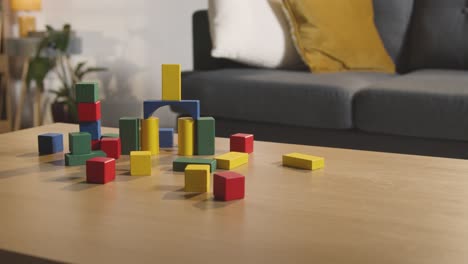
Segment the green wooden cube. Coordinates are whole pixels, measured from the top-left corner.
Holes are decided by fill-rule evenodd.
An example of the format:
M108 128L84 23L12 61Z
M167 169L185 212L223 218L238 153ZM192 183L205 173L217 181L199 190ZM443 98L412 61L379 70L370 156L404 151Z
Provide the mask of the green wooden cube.
M215 155L215 119L212 117L200 117L196 122L196 144L195 142L196 150L196 155Z
M178 171L183 172L188 165L193 164L200 165L198 164L205 165L210 165L210 172L213 172L216 168L216 164L217 164L215 159L210 159L194 158L190 158L180 157L173 161L173 171Z
M90 134L86 132L72 132L74 133L69 133L69 150L72 154L77 155L89 154L91 151L91 134Z
M102 151L98 150L100 151L91 151L90 153L78 155L69 153L65 154L65 165L68 166L72 166L85 165L87 160L96 157L106 157L106 153Z
M79 103L90 103L97 102L99 94L98 89L98 84L93 82L80 82L75 85L76 97L76 102Z
M119 119L119 133L121 141L121 155L129 155L131 151L136 151L140 150L140 119L132 117L124 117Z

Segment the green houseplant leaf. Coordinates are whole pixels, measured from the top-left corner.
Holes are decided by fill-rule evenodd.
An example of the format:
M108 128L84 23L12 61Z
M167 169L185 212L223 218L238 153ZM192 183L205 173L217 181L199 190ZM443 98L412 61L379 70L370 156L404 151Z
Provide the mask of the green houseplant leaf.
M75 122L77 121L77 110L75 98L75 84L81 81L87 73L106 71L108 69L101 67L86 67L87 61L79 62L73 69L70 63L70 56L67 52L69 47L71 35L71 25L65 24L61 30L56 30L50 26L46 26L46 33L39 43L35 57L31 58L29 62L29 69L27 75L28 88L32 80L36 81L37 86L43 89L44 85L44 80L49 72L53 71L58 78L61 84L58 89L49 91L55 95L54 103L59 103L65 105L65 111L67 111Z
M28 88L32 80L36 81L36 83L41 84L44 80L50 70L54 68L54 61L48 58L37 57L33 57L35 58L30 59L29 64L26 81L27 81L28 86Z

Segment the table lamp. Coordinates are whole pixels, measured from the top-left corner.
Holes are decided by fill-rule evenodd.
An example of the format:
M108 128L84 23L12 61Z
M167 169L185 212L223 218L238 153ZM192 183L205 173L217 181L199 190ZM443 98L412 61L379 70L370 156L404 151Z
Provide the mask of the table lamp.
M11 9L14 11L36 11L41 10L41 0L11 0ZM19 33L20 37L26 37L30 31L36 31L36 20L34 16L22 15L18 15L19 27Z

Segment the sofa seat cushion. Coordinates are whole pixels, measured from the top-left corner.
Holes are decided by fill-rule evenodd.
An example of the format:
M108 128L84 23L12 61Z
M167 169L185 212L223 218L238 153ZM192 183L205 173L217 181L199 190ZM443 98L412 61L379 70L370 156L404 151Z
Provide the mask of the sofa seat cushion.
M184 73L182 80L182 98L187 99L200 99L202 114L218 117L241 120L320 128L334 128L339 129L352 128L352 100L355 93L375 82L394 76L382 73L348 72L344 73L314 74L305 72L259 69L224 69L211 71Z
M387 80L376 83L357 93L354 101L355 113L354 122L357 128L369 132L377 132L389 134L445 139L462 140L468 140L468 72L451 70L421 70Z

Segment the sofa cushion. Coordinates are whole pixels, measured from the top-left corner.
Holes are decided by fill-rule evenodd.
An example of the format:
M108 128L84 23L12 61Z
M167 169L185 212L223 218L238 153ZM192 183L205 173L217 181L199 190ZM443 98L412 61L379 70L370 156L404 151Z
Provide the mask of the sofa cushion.
M467 46L468 34L468 23L467 0L415 0L414 12L409 33L409 41L407 53L408 59L407 71L424 68L453 69L467 69L468 65L468 50Z
M291 34L297 49L303 60L313 73L330 73L342 71L371 71L391 73L395 73L395 65L385 48L374 22L373 0L359 0L347 1L344 6L342 0L283 0L284 9L291 26Z
M468 140L468 72L462 71L438 70L420 70L412 73L376 83L362 90L356 94L354 103L355 125L359 129L370 132L377 132L389 134L443 139Z
M373 0L374 8L374 21L387 51L394 61L397 66L399 66L400 57L403 49L412 13L414 0Z
M357 73L349 72L345 73L315 74L304 72L283 71L279 70L245 69L225 69L220 70L186 73L182 77L183 99L201 99L201 110L204 115L249 121L271 122L272 123L323 128L352 128L352 99L354 94L361 89L379 80L390 78L391 75L380 73Z

